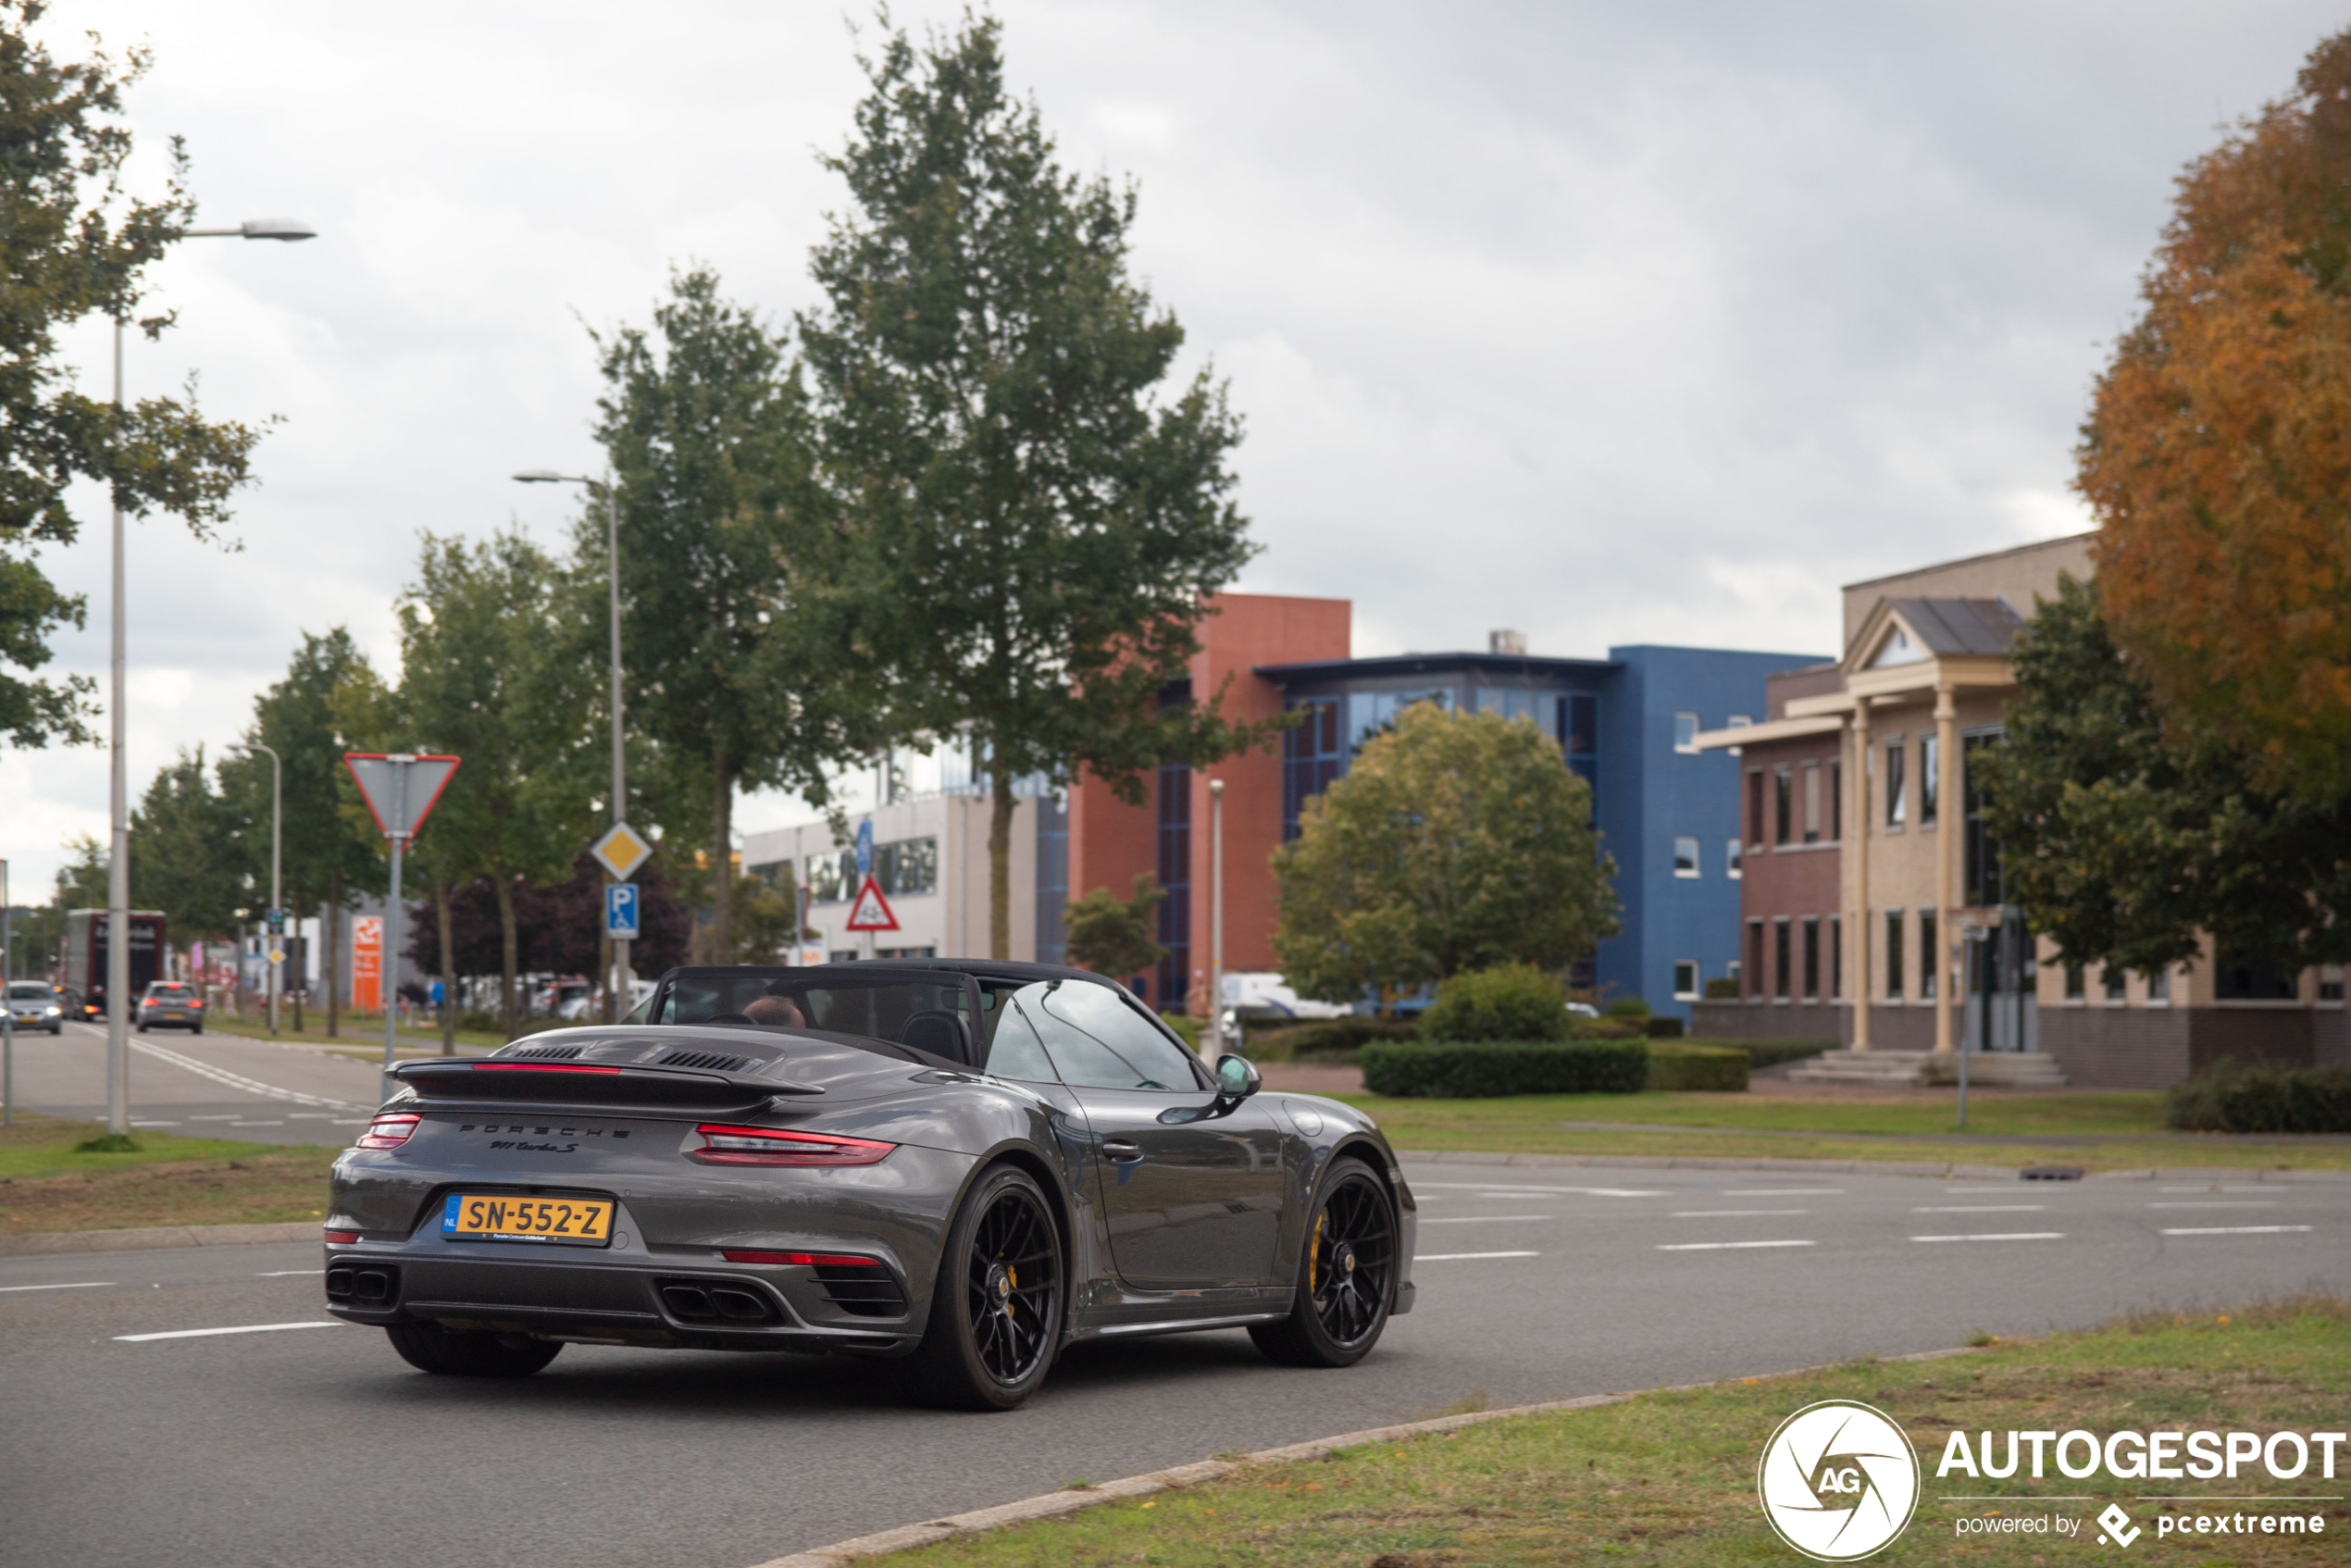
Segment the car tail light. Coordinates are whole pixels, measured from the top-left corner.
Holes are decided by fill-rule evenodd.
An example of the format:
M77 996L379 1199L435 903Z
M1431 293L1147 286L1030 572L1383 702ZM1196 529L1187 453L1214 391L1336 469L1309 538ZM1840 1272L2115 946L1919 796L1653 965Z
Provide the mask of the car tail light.
M689 1157L706 1164L750 1165L831 1166L877 1164L897 1147L891 1143L854 1138L800 1131L705 1124L695 1128L703 1144L688 1151Z
M812 1266L880 1266L876 1259L865 1256L748 1250L724 1250L722 1255L728 1262L741 1263Z
M360 1233L355 1231L328 1229L324 1231L323 1240L328 1244L345 1245L356 1244L360 1238Z
M578 1073L592 1074L618 1074L624 1070L616 1066L603 1066L576 1064L524 1063L501 1059L474 1064L475 1071Z
M399 1148L412 1136L421 1117L415 1114L391 1114L375 1116L366 1132L357 1139L356 1148L374 1150L387 1150Z

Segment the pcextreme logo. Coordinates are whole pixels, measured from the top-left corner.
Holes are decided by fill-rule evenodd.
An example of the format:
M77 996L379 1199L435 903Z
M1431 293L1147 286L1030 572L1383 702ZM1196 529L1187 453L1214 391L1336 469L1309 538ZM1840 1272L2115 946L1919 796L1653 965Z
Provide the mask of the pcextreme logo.
M1759 1498L1767 1518L1779 1537L1796 1551L1820 1562L1843 1562L1868 1557L1896 1539L1909 1523L1921 1495L1921 1472L1910 1442L1897 1423L1874 1408L1855 1401L1827 1400L1802 1408L1780 1425L1766 1445L1758 1471Z

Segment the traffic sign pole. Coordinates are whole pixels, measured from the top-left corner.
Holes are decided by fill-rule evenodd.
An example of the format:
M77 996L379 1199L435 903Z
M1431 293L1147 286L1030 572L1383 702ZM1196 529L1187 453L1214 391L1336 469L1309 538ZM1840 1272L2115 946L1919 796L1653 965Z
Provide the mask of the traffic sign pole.
M345 753L346 765L391 846L390 905L379 963L379 999L384 1012L383 1071L389 1075L395 1059L397 968L403 920L402 892L404 851L435 804L461 760L454 756L408 754Z

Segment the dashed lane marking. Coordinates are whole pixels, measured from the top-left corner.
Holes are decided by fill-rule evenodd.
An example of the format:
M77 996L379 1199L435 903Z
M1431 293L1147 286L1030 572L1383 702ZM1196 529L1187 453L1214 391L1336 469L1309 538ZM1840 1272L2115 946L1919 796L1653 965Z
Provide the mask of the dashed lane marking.
M2062 1238L2065 1233L2048 1232L2028 1233L1996 1233L1912 1236L1909 1239L1917 1243L1985 1242L2013 1241Z
M1483 1216L1446 1216L1423 1219L1419 1223L1423 1225L1474 1223L1491 1223L1549 1220L1556 1216L1547 1214L1509 1214Z
M2038 1212L2046 1210L2046 1204L1918 1206L1910 1211L1917 1213L1957 1213Z
M39 1290L100 1288L112 1286L115 1282L71 1282L68 1283L30 1285L0 1287L0 1292L15 1292Z
M1707 1217L1787 1217L1808 1215L1810 1211L1799 1209L1745 1209L1739 1210L1695 1211L1675 1212L1670 1216L1676 1218Z
M1509 1251L1451 1254L1416 1254L1412 1262L1462 1261L1536 1257L1540 1252L1530 1251Z
M1566 1194L1611 1197L1647 1197L1666 1195L1662 1189L1635 1189L1607 1187L1535 1185L1531 1184L1426 1181L1412 1179L1410 1184L1416 1189L1425 1188L1435 1190L1457 1190L1506 1195Z
M2151 1201L2146 1205L2151 1209L2233 1209L2279 1206L2275 1201L2249 1200L2220 1200L2204 1201Z
M309 1320L297 1322L170 1331L112 1337L119 1342L139 1342L238 1335L345 1325L338 1320Z
M1685 1251L1744 1250L1797 1248L1811 1247L1818 1243L1809 1239L1762 1240L1694 1243L1657 1244L1657 1250L1680 1251Z
M1770 1197L1842 1195L1846 1189L1836 1188L1774 1188L1771 1189L1721 1189L1721 1195L1730 1197Z
M2166 1228L2159 1233L2166 1236L2199 1236L2307 1233L2314 1228L2309 1226L2242 1226Z
M285 1089L240 1075L135 1037L129 1042L136 1050L223 1085L278 1100L342 1111L368 1111L374 1107ZM238 1120L232 1116L195 1118L208 1120Z
M281 1277L300 1276L318 1276L324 1273L324 1269L295 1269L280 1271L267 1271L257 1274L256 1277Z

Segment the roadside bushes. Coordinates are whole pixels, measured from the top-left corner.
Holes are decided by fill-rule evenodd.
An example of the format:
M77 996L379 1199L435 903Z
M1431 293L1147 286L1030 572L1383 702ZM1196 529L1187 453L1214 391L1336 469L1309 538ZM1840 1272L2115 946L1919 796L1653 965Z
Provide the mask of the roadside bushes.
M2174 1129L2233 1133L2351 1133L2351 1069L2334 1066L2285 1066L2252 1065L2224 1058L2167 1091L2167 1124Z
M1570 1015L1565 1011L1565 993L1558 978L1528 964L1512 964L1453 976L1437 984L1435 1000L1420 1014L1419 1033L1424 1040L1452 1042L1490 1041L1536 1042L1562 1040L1569 1035Z
M1368 1090L1387 1097L1480 1098L1517 1095L1604 1092L1635 1094L1648 1086L1649 1049L1645 1039L1549 1041L1380 1041L1364 1045L1358 1057Z
M1352 1062L1358 1050L1370 1041L1416 1039L1419 1027L1410 1020L1387 1020L1363 1014L1325 1020L1282 1023L1253 1019L1243 1020L1244 1053L1258 1063L1299 1062L1345 1064Z
M1652 1091L1746 1091L1749 1086L1749 1059L1747 1052L1734 1047L1677 1043L1652 1045L1648 1052L1646 1088Z
M1840 1041L1826 1039L1772 1039L1737 1041L1748 1054L1752 1068L1760 1069L1836 1050L1842 1049Z

